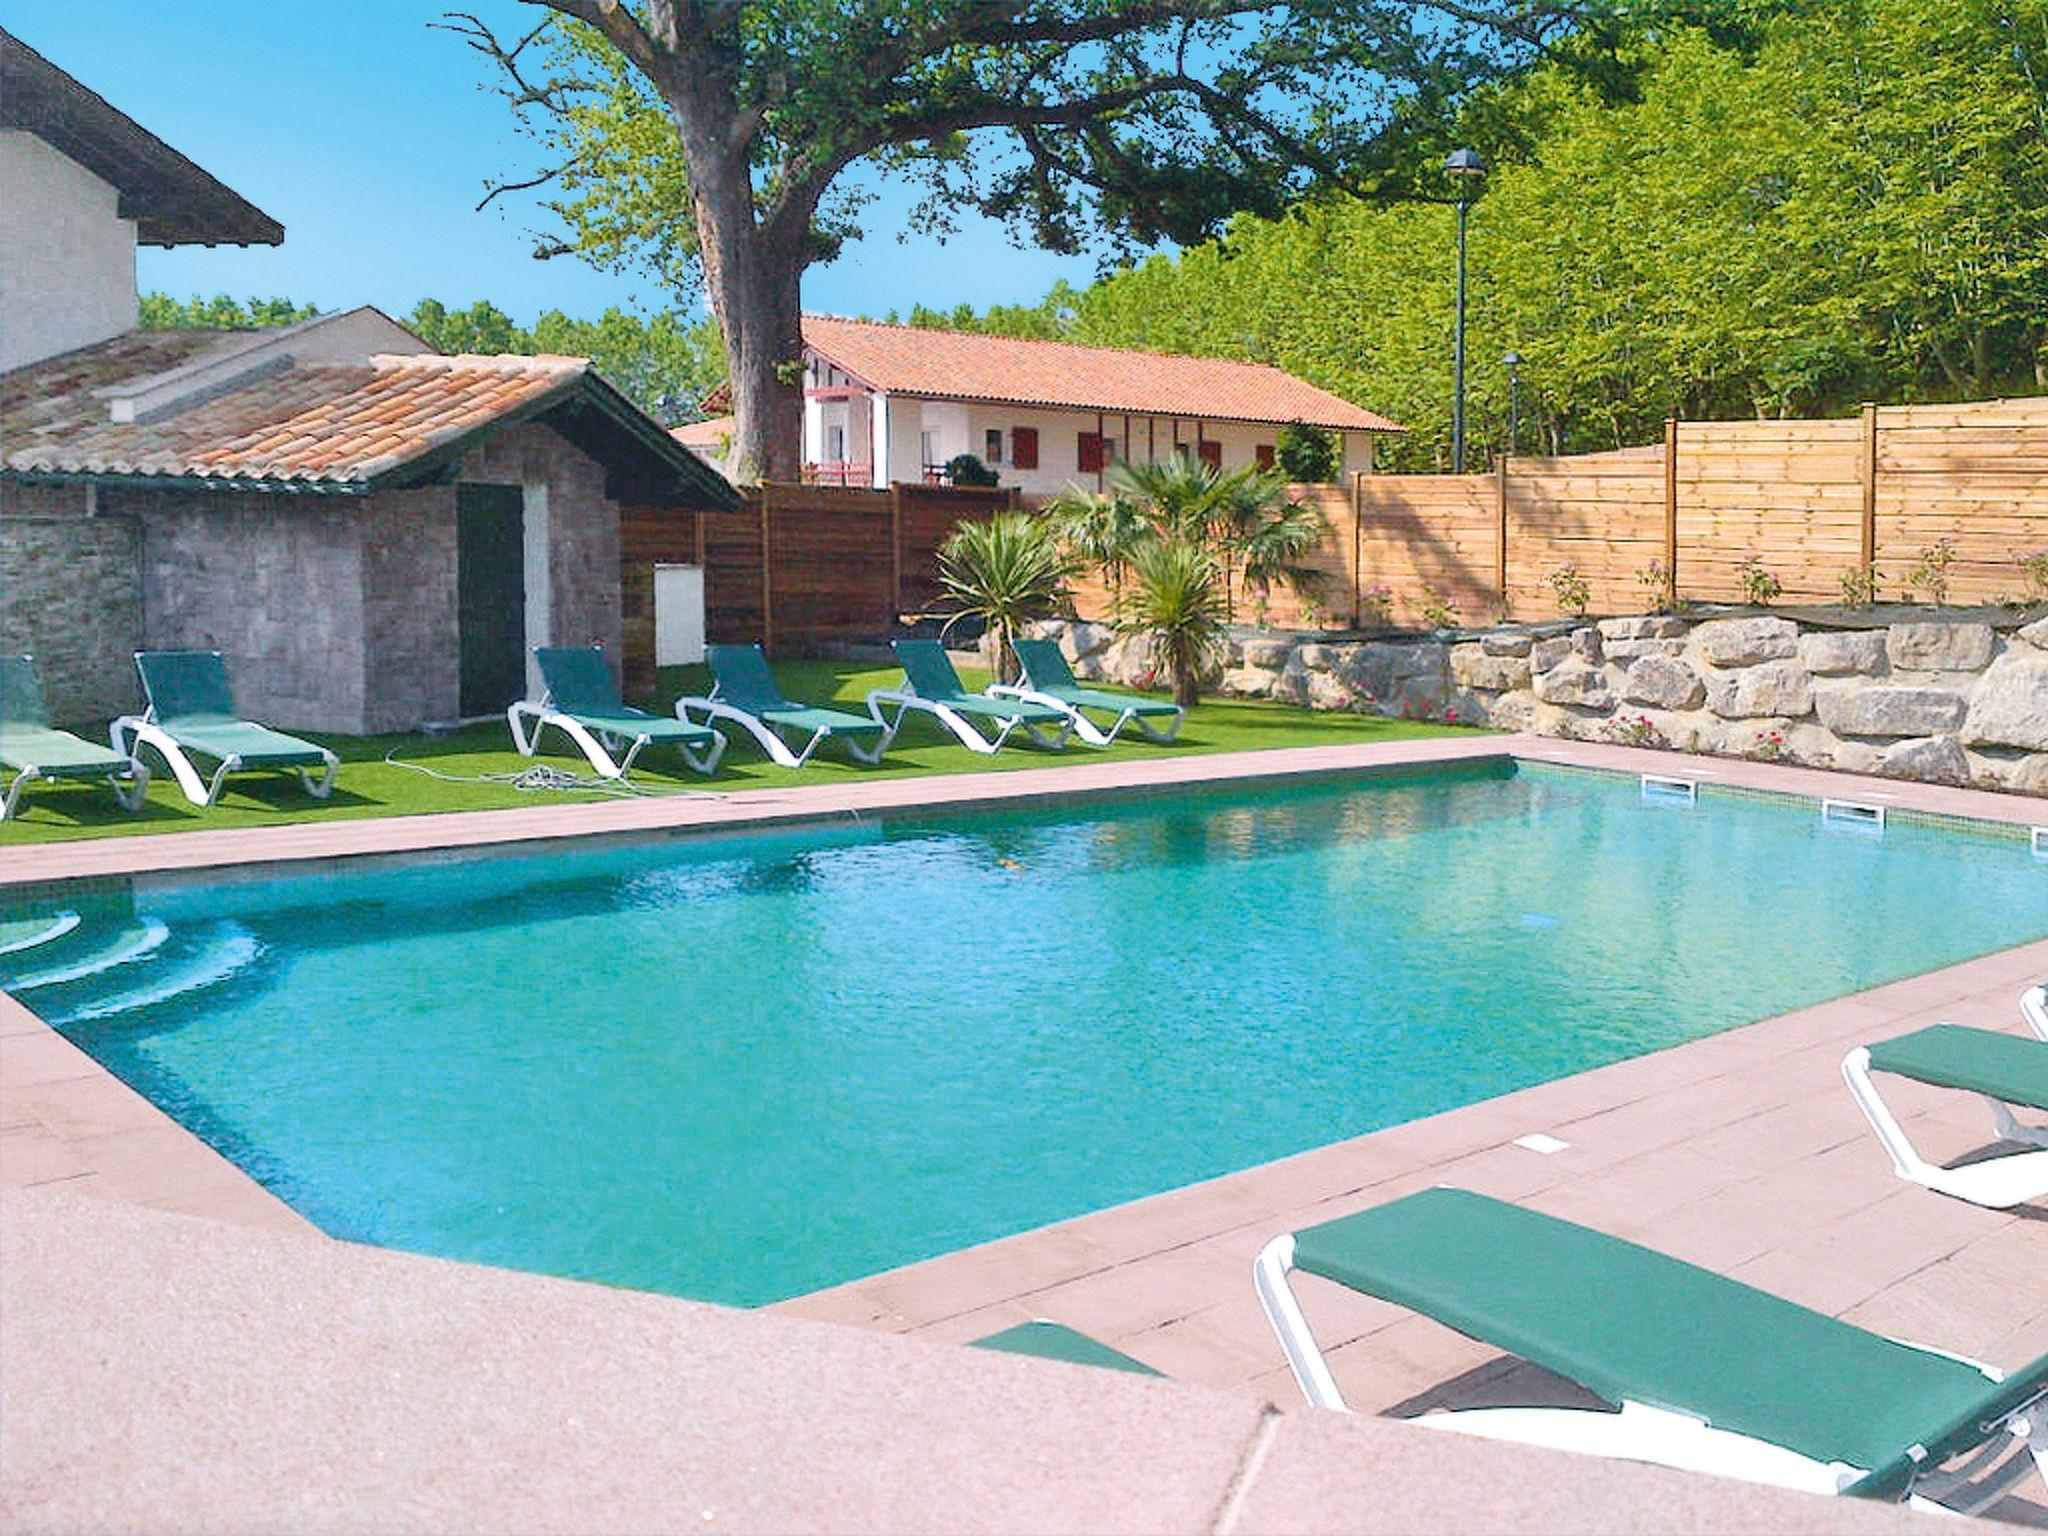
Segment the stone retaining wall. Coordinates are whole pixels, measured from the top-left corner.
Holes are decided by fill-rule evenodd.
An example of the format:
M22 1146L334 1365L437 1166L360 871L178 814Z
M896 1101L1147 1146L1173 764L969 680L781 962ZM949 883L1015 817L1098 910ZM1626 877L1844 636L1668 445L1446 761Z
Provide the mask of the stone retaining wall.
M1918 617L1869 628L1831 628L1770 613L1720 617L1650 615L1565 625L1513 626L1466 634L1334 641L1258 632L1231 636L1213 682L1219 691L1327 709L1493 726L1562 737L1774 760L1847 771L2048 794L2048 617L2012 629L1971 617ZM1145 686L1155 681L1143 642L1100 624L1050 620L1044 631L1057 637L1079 676Z

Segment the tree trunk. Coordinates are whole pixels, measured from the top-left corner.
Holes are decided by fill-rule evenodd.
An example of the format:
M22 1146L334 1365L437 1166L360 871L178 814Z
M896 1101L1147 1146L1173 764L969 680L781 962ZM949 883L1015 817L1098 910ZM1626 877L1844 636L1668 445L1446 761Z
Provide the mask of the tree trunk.
M802 463L803 397L800 280L806 264L805 237L813 199L788 200L764 220L757 208L750 164L752 134L738 131L728 86L676 70L660 80L684 151L706 296L725 337L734 418L727 472L738 483L800 480Z
M734 418L727 473L741 484L763 481L794 482L801 478L803 420L801 311L798 282L801 269L775 271L750 263L740 271L725 267L713 289L713 305L725 335Z

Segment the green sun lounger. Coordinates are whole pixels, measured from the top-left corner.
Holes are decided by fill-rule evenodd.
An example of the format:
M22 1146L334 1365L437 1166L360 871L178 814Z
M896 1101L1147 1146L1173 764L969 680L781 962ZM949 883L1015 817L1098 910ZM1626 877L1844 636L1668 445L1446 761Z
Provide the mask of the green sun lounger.
M878 763L896 734L879 716L793 703L782 692L759 644L713 644L706 647L706 659L715 680L709 695L680 697L674 706L677 717L687 722L700 713L706 724L719 718L736 724L753 736L773 762L791 769L802 767L828 740L839 739L855 759L866 764ZM782 733L809 734L801 750L793 749Z
M1041 1320L1018 1325L973 1341L971 1347L1102 1368L1161 1378L1162 1373L1134 1358L1064 1325Z
M1149 740L1161 743L1172 741L1186 716L1183 707L1168 702L1087 688L1078 682L1058 644L1052 640L1018 640L1012 643L1023 675L1021 683L991 685L990 695L1014 697L1058 709L1068 716L1078 737L1092 746L1107 747L1127 725L1134 725ZM1088 710L1111 717L1107 725L1090 718ZM1161 718L1169 722L1163 730L1150 723Z
M324 747L242 718L237 710L224 660L218 651L144 651L134 656L148 705L141 716L122 716L109 726L113 748L138 758L144 744L161 754L189 801L207 807L215 804L230 773L281 769L296 772L309 793L324 800L331 792L338 769L338 757ZM214 759L217 765L210 778L203 776L193 761L194 757Z
M138 761L54 727L50 721L38 671L32 655L0 656L0 765L15 774L0 803L0 822L13 817L25 788L37 781L107 779L122 808L139 809L151 775Z
M1036 744L1054 750L1062 748L1074 728L1068 711L1012 697L967 693L943 646L936 640L913 639L893 641L893 648L904 671L904 681L898 688L873 690L866 696L869 711L898 730L907 711L916 710L931 715L964 746L982 755L994 754L1021 728ZM992 738L976 727L973 720L988 721L996 730ZM883 714L884 706L895 706L894 717ZM1044 728L1057 727L1056 734L1048 736Z
M673 743L693 770L705 775L714 772L727 744L724 736L715 730L629 706L623 700L599 645L583 647L537 647L533 649L545 692L541 702L517 701L507 709L507 718L517 751L526 756L536 755L541 730L551 725L571 737L601 779L623 780L642 750L652 745Z
M1311 1404L1343 1410L1344 1400L1293 1293L1288 1274L1296 1269L1412 1310L1568 1378L1620 1409L1616 1412L1550 1408L1481 1409L1423 1416L1425 1425L1828 1492L1879 1498L1962 1495L1979 1509L2027 1474L2029 1457L2048 1472L2048 1356L2008 1375L1945 1354L1893 1341L1693 1265L1596 1231L1469 1192L1439 1187L1271 1241L1254 1268L1258 1293L1298 1381ZM1988 1473L1983 1458L1944 1477L1943 1463L1985 1449L2004 1462Z
M2042 988L2035 987L2022 996L2022 1013L2041 1038L2030 1039L1994 1030L1941 1023L1847 1053L1841 1068L1847 1085L1903 1180L1989 1208L2001 1209L2048 1196L2048 1125L2023 1123L2014 1113L2015 1107L2048 1113L2048 1008L2042 1007ZM1999 1139L2025 1149L1948 1168L1924 1158L1879 1091L1873 1075L1889 1075L1934 1087L1978 1094L1987 1101Z

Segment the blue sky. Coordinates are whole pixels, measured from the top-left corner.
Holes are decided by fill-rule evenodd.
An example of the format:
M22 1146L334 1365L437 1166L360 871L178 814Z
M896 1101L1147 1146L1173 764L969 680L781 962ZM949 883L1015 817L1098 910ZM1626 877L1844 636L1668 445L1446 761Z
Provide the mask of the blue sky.
M453 35L427 28L445 7L427 0L0 0L0 24L283 223L287 238L280 248L141 251L139 285L175 294L282 295L329 309L367 302L401 315L425 295L456 305L487 297L525 324L546 308L591 317L610 305L660 310L672 300L643 279L597 272L572 258L535 262L530 231L543 221L530 203L472 211L492 175L535 164L501 99L480 88L490 66ZM878 315L919 302L940 306L1037 301L1061 276L1079 285L1093 276L1093 261L1015 249L1001 227L976 219L945 244L916 236L899 242L911 196L888 187L863 216L868 238L806 279L807 308ZM512 0L460 0L508 33L531 24L535 11Z

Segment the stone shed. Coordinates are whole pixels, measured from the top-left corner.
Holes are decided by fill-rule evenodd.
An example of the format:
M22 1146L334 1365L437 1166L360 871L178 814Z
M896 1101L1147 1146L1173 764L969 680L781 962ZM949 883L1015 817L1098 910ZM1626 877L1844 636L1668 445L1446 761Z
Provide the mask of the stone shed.
M715 511L737 506L734 490L578 358L437 355L389 319L367 308L272 332L134 331L0 375L0 650L35 652L59 716L84 721L136 705L133 650L206 647L226 653L244 710L286 729L365 735L492 715L527 691L530 645L599 641L616 658L621 636L620 505Z

